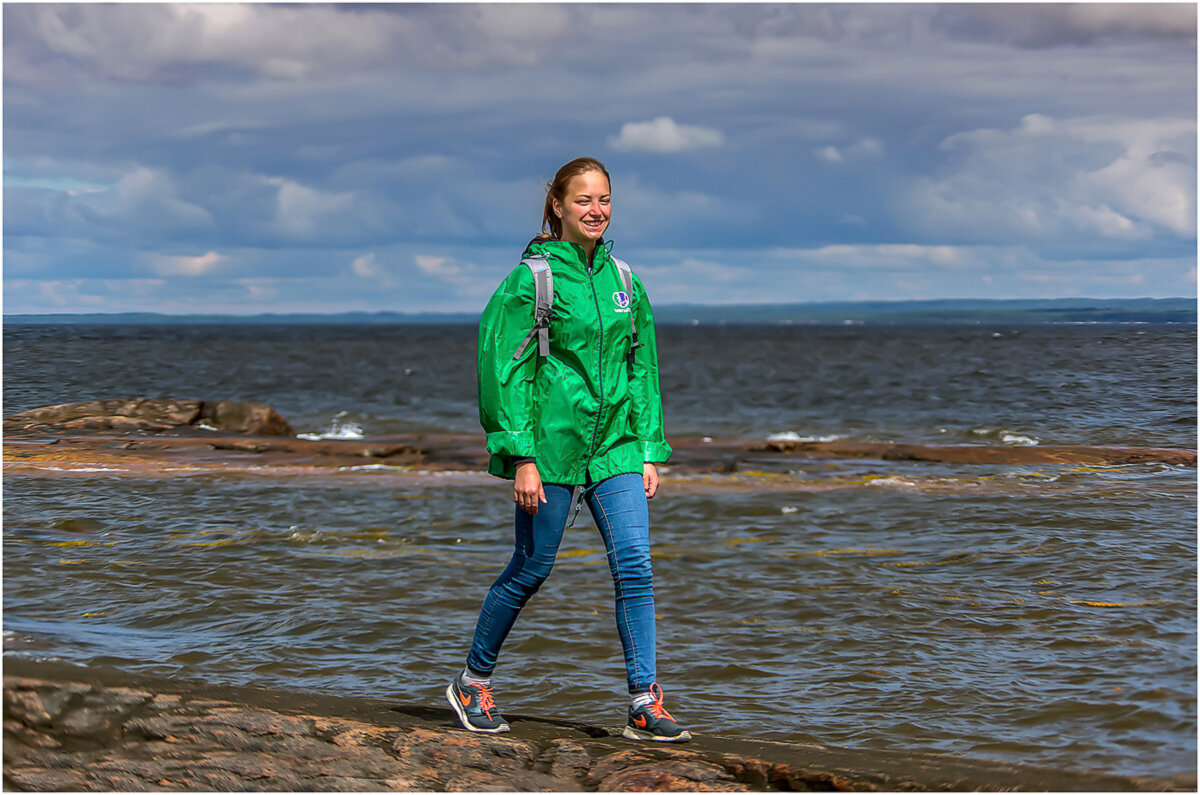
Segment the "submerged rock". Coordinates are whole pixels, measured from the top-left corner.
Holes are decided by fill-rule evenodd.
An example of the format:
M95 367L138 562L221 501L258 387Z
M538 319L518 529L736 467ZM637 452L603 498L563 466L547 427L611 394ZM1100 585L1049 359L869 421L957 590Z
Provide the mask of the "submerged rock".
M161 398L132 398L99 400L47 406L11 415L3 420L4 431L16 431L42 429L141 431L157 432L187 427L202 428L231 433L276 436L293 436L294 432L286 419L268 405L253 402L180 400Z

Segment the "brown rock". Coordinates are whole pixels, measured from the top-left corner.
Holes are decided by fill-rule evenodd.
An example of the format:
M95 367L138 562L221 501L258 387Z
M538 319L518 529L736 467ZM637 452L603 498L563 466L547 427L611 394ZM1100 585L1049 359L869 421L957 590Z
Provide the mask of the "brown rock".
M788 788L794 790L842 791L874 790L877 788L862 781L850 782L846 777L837 775L827 771L804 768L793 769L778 765L772 772L771 783L778 784L786 782Z
M15 431L52 428L94 431L159 431L196 426L202 423L223 432L262 435L295 435L287 421L272 408L264 404L232 401L209 401L137 398L100 400L43 407L12 415L3 420L4 431Z
M578 743L568 739L555 739L550 745L537 759L537 763L550 775L556 778L567 779L583 779L588 773L591 766L591 758L586 749Z
M624 791L635 792L658 791L747 791L748 787L738 782L723 768L709 763L694 761L666 761L653 764L641 765L619 771L608 776L599 782L599 791Z
M81 686L79 668L13 657L5 661L6 670L19 674L5 677L4 778L6 789L90 791L98 790L321 791L745 791L749 789L861 790L1113 790L1194 788L1194 778L1142 779L892 751L870 751L700 735L683 747L630 743L602 727L517 718L509 735L477 735L458 729L448 708L402 707L382 701L168 682L103 670L83 671L94 683Z
M59 715L70 700L89 691L87 686L75 683L64 683L56 688L51 688L36 680L17 678L5 681L4 696L4 712L6 718L18 720L28 726L35 727L47 726Z
M842 459L865 458L894 461L918 461L972 464L1001 464L1016 465L1050 463L1113 465L1154 462L1193 467L1197 466L1197 452L1192 450L1061 445L1019 446L1007 445L935 445L886 442L865 442L845 440L830 442L770 441L745 448L748 453L779 453L807 458L823 458ZM686 443L680 443L680 448L686 448Z
M5 783L11 782L21 789L28 791L44 791L77 792L89 789L84 774L78 770L49 769L34 767L11 769L6 760L5 769ZM4 789L11 789L8 785Z
M60 716L55 723L55 727L66 735L74 737L85 737L112 732L119 727L133 710L151 699L151 694L122 688L111 688L98 693L90 692L85 694Z
M294 436L294 431L286 420L272 408L266 404L232 401L203 402L200 414L200 420L222 431L267 436Z

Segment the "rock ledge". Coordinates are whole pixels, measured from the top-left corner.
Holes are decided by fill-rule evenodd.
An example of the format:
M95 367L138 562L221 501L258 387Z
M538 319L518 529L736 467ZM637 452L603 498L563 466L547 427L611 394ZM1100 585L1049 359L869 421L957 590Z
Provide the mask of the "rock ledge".
M397 704L375 699L357 699L166 681L114 671L6 656L4 684L4 785L7 790L131 791L196 790L223 791L637 791L860 790L1109 791L1195 789L1195 780L1164 780L1055 770L941 756L701 736L688 745L663 747L626 740L611 728L511 715L512 732L498 736L471 734L457 727L449 708Z
M294 432L288 422L270 406L258 403L231 401L176 400L163 398L133 398L98 400L41 407L4 418L3 427L6 432L41 429L143 431L162 431L185 427L201 428L232 433L274 436L293 436Z

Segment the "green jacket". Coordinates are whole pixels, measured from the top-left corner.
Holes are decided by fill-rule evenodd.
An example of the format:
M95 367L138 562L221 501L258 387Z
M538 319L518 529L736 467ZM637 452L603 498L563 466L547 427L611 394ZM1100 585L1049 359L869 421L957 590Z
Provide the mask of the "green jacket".
M510 479L515 475L515 458L535 457L542 482L575 485L624 473L643 473L643 462L666 463L671 453L664 431L652 310L641 282L634 275L632 303L622 308L620 275L605 246L597 244L590 273L582 246L550 239L534 239L523 256L544 255L553 273L554 303L549 329L550 356L540 357L535 339L518 362L512 358L534 323L535 283L529 268L519 264L500 285L481 314L478 343L478 389L480 421L487 435L490 474ZM632 344L628 306L632 307L640 344L630 362L627 357Z

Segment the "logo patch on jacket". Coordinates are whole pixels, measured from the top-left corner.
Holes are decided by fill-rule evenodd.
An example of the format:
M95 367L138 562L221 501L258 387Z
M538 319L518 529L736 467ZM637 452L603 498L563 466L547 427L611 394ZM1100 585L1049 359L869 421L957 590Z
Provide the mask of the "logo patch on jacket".
M629 295L624 290L618 290L612 294L613 301L617 308L615 311L629 311L630 299Z

